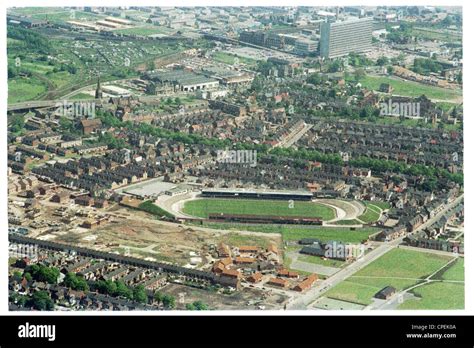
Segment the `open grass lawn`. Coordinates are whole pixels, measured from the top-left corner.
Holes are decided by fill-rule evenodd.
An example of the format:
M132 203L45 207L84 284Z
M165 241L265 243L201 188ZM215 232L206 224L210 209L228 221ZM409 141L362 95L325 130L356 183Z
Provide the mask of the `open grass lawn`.
M220 62L231 65L242 63L242 64L251 65L255 65L256 61L252 59L239 56L235 56L227 53L222 52L218 52L214 54L213 55L213 59Z
M464 284L460 283L452 283L434 282L415 288L412 292L418 298L408 300L401 304L397 309L408 309L415 310L420 309L437 310L460 309L464 309L465 303L465 291Z
M443 280L445 280L464 281L465 277L464 260L464 258L459 257L449 268L442 273L438 275L437 274L437 279L439 278Z
M386 210L390 208L390 203L386 202L370 201L364 201L364 204L368 205L372 205L377 207L383 210Z
M359 221L354 219L352 220L340 220L333 223L336 225L359 225L362 223Z
M336 240L347 243L360 243L368 239L369 236L381 229L374 228L358 228L352 231L350 228L338 227L318 227L310 228L285 226L282 231L283 239L290 241L296 241L305 238L316 238L325 241Z
M299 261L308 262L310 263L317 264L330 267L342 267L342 265L346 262L339 260L327 259L325 260L318 256L308 255L299 255L298 258Z
M20 8L15 8L10 11L16 15L21 15L26 16L31 15L35 15L47 13L52 13L65 12L64 8L58 7L24 7Z
M138 206L139 209L149 213L158 217L159 218L164 217L171 218L175 217L172 214L164 210L156 205L151 201L145 201Z
M81 73L79 72L75 74L72 74L66 71L59 71L61 72L51 73L45 76L55 85L56 88L60 88L77 81L77 80L81 78Z
M361 283L355 283L348 280L342 282L332 289L325 293L325 297L341 300L365 305L369 305L372 301L374 294L380 290L378 287L375 287Z
M93 99L94 97L89 94L85 93L79 93L75 95L70 98L71 99L75 100L88 99Z
M291 208L288 202L284 201L256 200L234 199L197 199L185 203L183 211L187 214L200 217L207 218L212 213L237 214L265 215L282 216L298 216L320 218L323 220L329 220L335 217L335 213L333 209L327 206L321 204L310 202L294 202L294 206Z
M377 206L370 203L366 205L366 209L363 214L358 217L360 220L366 223L373 223L377 221L380 217L382 210L378 207Z
M274 233L280 233L282 236L284 241L297 241L303 238L316 238L325 241L336 240L347 243L360 243L368 239L369 236L381 230L378 228L372 227L351 229L347 227L310 227L306 226L304 227L292 225L260 224L247 224L225 223L203 222L200 226L219 229L261 232Z
M379 277L386 277L423 278L428 276L440 268L453 258L448 256L397 248L390 251L379 258L355 274L356 276Z
M46 91L46 87L39 79L32 77L34 78L16 78L8 80L8 103L10 104L24 101L33 100L42 94Z
M59 23L63 23L69 21L95 21L107 17L103 15L99 15L92 13L74 10L63 10L61 11L42 11L39 13L32 14L31 18L42 20L47 20L51 22Z
M336 286L327 292L326 296L343 300L365 304L371 304L372 298L378 291L387 286L393 286L399 291L410 287L418 283L450 261L450 256L439 255L403 249L393 249L358 272L351 277Z
M53 71L54 67L54 66L49 65L45 62L41 62L35 63L27 61L25 61L25 60L21 62L21 67L31 71L36 72L40 74L45 74L51 71ZM8 64L14 66L14 60L10 60Z
M375 76L367 75L359 81L363 86L375 90L379 89L381 83L388 83L394 87L393 94L412 97L417 97L425 94L428 98L449 101L459 99L462 95L462 90L456 90L444 89L439 87L431 86L411 81L403 81L402 79L380 76Z
M439 40L447 42L461 42L462 40L462 34L460 34L454 33L448 30L435 31L427 29L419 28L414 28L412 31L413 35L415 35L419 38L427 39L432 40Z

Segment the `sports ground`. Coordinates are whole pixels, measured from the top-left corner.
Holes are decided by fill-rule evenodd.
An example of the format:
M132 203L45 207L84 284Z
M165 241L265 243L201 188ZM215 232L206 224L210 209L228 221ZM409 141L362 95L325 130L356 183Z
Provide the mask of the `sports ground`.
M325 221L333 219L337 216L334 209L327 205L314 202L302 202L298 201L289 203L288 201L264 200L234 199L197 199L186 202L184 206L183 212L189 215L204 218L208 218L210 214L240 214L259 215L282 216L291 216L319 218Z

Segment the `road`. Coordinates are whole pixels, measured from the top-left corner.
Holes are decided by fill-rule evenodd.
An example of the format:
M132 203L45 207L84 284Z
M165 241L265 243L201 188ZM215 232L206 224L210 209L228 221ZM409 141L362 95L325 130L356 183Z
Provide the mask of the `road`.
M312 128L312 125L308 124L304 124L304 125L301 129L297 130L295 130L287 136L286 135L285 139L280 142L278 146L285 148L291 147L294 144L299 140L300 140L303 135L310 129Z
M356 260L356 261L340 271L333 276L319 283L307 292L298 297L294 297L288 304L287 309L292 310L301 310L305 309L324 293L346 279L353 275L361 269L398 246L406 236L402 236L392 241L387 242L381 245L372 251ZM411 233L415 233L428 227L439 220L446 212L460 203L464 199L462 194L451 203L446 205L444 209L431 219L421 225Z
M28 101L8 104L7 111L16 111L30 109L34 108L53 107L59 104L63 104L67 99L83 91L88 90L96 87L96 81L95 83L79 88L68 94L58 99L44 100ZM145 101L152 101L161 98L156 96L139 96L140 100ZM91 102L97 100L91 96L90 98L79 99L75 100L69 100L72 102ZM101 81L104 83L119 83L127 81L134 78L128 78L124 79L109 81ZM104 100L108 100L106 97Z

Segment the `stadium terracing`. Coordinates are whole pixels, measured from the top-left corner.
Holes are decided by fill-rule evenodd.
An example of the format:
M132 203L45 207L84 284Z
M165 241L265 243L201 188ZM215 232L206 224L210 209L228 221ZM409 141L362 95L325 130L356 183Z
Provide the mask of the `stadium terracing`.
M233 189L220 188L218 189L206 189L202 190L201 195L202 197L223 198L233 198L256 199L279 200L311 201L313 197L312 193L308 191L297 191L275 190L271 191L263 190L234 189Z
M322 220L319 218L304 217L296 216L288 216L266 215L237 214L232 214L210 213L209 216L209 220L220 221L233 222L246 223L269 224L290 224L313 225L322 225Z

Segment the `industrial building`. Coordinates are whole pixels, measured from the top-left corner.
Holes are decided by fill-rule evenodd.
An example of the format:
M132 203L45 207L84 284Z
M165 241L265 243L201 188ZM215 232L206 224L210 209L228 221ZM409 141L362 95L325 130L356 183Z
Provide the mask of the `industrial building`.
M43 27L48 25L48 22L46 21L32 18L23 16L8 15L7 18L7 22L10 24L21 26L27 28L34 28Z
M240 41L263 47L272 47L282 49L287 45L293 45L296 39L295 36L276 33L269 32L260 30L251 30L247 31L241 31L239 39Z
M149 74L148 77L149 79L162 85L172 85L175 91L182 91L186 92L202 90L210 90L217 89L219 85L218 80L193 73L188 71L182 70L171 70L173 71L156 72Z
M317 52L318 48L318 42L314 40L304 39L306 38L302 38L295 41L295 51L297 54L305 56L305 55L309 55L314 54Z
M372 18L360 18L362 19L357 19L338 22L325 22L321 24L320 55L325 58L332 58L344 56L352 52L357 53L368 52L372 47L372 34L373 22Z

